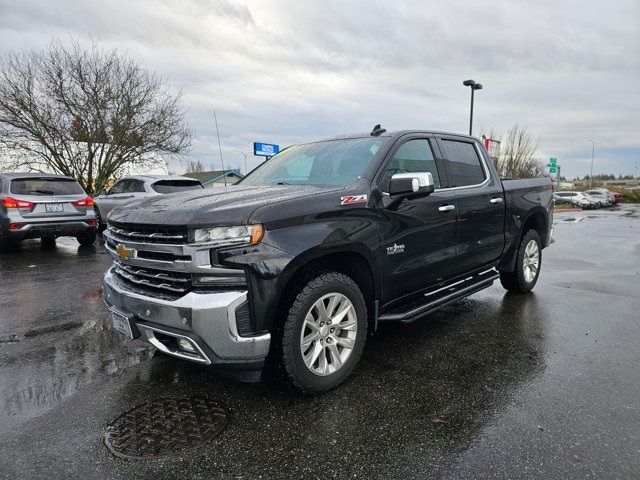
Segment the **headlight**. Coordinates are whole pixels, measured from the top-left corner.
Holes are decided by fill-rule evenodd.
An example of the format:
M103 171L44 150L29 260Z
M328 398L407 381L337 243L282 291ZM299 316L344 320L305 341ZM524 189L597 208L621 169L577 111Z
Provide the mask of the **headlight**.
M202 228L193 230L193 241L196 243L235 244L249 244L254 245L260 243L264 234L264 227L261 225L249 225L245 226L216 227L206 228Z

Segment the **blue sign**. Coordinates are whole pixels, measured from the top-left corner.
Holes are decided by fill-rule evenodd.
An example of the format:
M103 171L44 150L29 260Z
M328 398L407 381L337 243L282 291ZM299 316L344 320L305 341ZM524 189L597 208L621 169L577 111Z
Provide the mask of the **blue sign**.
M254 142L254 155L259 156L271 157L279 153L280 149L279 145L262 143Z

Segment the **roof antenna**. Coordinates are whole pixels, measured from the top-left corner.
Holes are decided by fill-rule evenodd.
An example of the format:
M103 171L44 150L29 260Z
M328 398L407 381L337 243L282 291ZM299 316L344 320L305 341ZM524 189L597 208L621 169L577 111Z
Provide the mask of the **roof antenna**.
M219 147L220 161L221 159L222 168L224 183L225 187L227 187L226 174L223 159L221 145L219 132L217 118L215 109L213 109L215 125L216 126L217 138Z
M383 128L382 129L380 124L376 124L370 134L372 136L378 136L387 131L386 130L386 129Z

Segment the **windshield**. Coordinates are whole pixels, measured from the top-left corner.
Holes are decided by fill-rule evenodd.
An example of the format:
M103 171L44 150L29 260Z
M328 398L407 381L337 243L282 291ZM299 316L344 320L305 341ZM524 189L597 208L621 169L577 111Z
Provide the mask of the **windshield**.
M47 178L36 177L30 178L15 179L11 181L10 192L14 194L23 195L64 195L85 194L82 188L75 180L62 178Z
M363 138L332 140L296 146L291 146L262 164L240 182L244 185L302 185L335 186L347 185L356 181L363 173L379 149L387 138Z
M153 190L157 192L162 194L166 194L185 191L202 189L203 187L199 181L195 180L164 180L156 182L152 185Z

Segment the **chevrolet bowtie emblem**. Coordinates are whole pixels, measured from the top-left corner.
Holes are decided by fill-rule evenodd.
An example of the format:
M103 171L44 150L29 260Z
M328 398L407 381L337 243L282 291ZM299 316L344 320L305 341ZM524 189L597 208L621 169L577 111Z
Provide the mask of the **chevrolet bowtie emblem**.
M130 249L125 246L122 244L118 244L116 250L116 251L118 255L121 260L126 260L131 258L135 258L137 253L135 249Z

